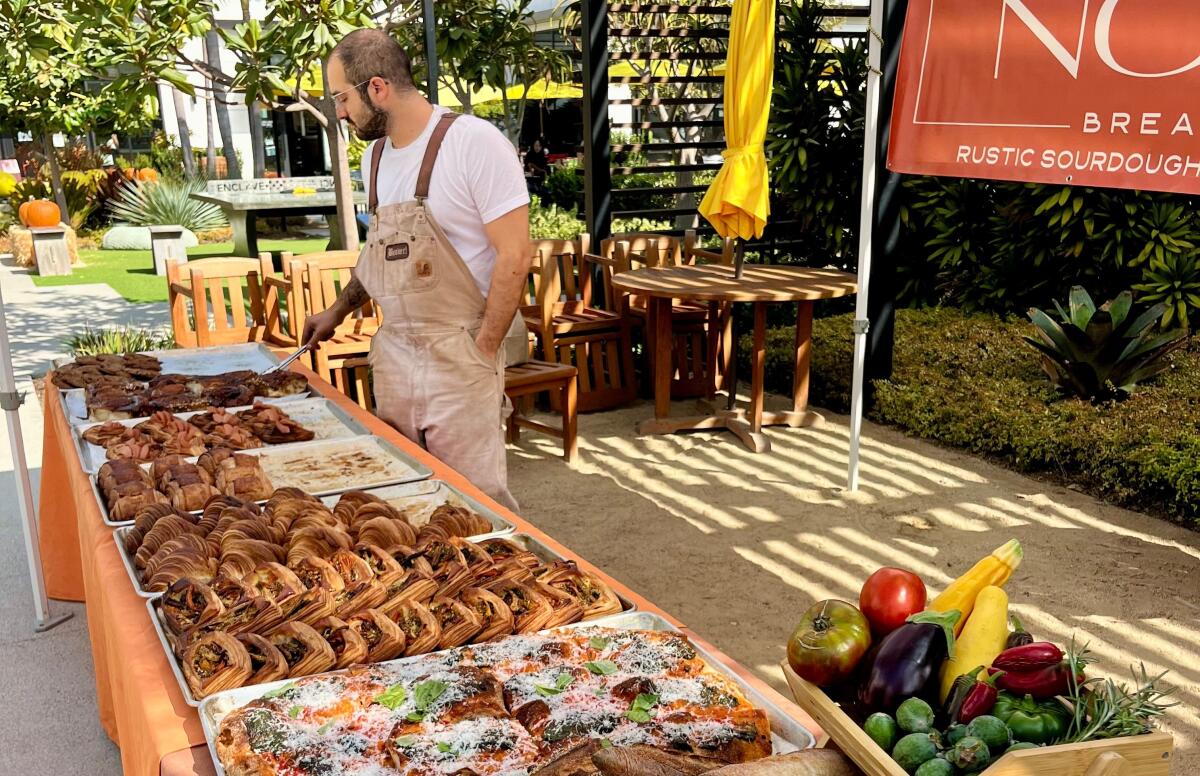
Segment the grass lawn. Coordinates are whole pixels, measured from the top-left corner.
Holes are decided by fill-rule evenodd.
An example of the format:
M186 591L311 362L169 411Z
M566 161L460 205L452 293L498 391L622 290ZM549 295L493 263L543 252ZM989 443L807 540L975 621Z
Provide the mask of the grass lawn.
M154 274L150 251L82 250L79 257L86 266L76 266L70 276L43 277L33 276L34 284L39 287L62 286L89 283L106 283L127 300L133 302L167 301L166 279ZM299 254L324 250L327 241L321 238L303 239L259 240L259 250L276 252L287 251ZM213 243L188 249L189 260L230 255L233 248L232 243Z

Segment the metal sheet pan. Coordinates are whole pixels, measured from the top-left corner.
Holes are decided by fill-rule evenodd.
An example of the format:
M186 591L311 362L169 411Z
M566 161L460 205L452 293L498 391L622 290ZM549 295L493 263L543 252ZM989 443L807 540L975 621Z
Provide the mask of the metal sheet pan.
M160 360L163 373L172 373L196 375L211 375L240 370L263 372L279 364L281 360L265 344L256 342L234 344L202 348L192 348L150 351L145 353Z
M370 434L368 430L336 403L324 398L313 398L295 399L287 396L288 400L283 404L283 408L291 418L316 434L314 442L326 439L339 439ZM81 463L86 472L95 473L106 460L105 449L84 440L83 433L89 429L103 424L96 422L86 422L73 427L73 434ZM117 421L129 428L144 422L144 418ZM175 417L186 419L202 413L203 411L175 413ZM273 448L283 448L307 443L300 442L267 446ZM230 413L250 408L250 404L227 409Z
M362 489L367 493L383 499L402 512L412 525L419 528L427 523L430 516L437 507L448 503L454 506L464 507L484 517L492 525L492 530L485 534L467 537L473 541L512 534L515 529L514 524L493 510L448 483L438 480L426 480L407 484ZM331 507L338 502L339 495L322 496L322 501Z
M60 389L64 410L71 426L92 425L98 422L90 419L86 404L85 389ZM259 397L260 402L283 404L298 400L307 399L312 395L312 391L304 391L296 394L280 397ZM137 423L149 416L143 416L132 420Z
M810 748L816 744L813 734L772 699L747 682L728 665L697 645L692 644L710 668L736 683L750 703L766 712L771 728L774 754L780 754ZM204 699L199 706L199 716L212 759L218 776L225 776L225 771L217 756L214 744L221 720L230 712L274 689L291 683L291 678L255 686L234 689L215 694ZM681 632L660 615L647 612L631 612L587 622L574 624L553 630L571 630L587 627L601 627L642 630ZM381 665L402 664L418 658L402 658Z

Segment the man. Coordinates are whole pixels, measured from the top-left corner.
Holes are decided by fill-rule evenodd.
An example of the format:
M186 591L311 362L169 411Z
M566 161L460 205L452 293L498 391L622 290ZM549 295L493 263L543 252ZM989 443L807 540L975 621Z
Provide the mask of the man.
M508 490L502 425L505 411L503 342L526 286L531 257L528 223L528 197L521 165L513 145L488 122L433 107L413 86L408 55L384 31L359 29L346 36L333 50L326 70L340 117L363 139L373 142L364 153L361 166L371 209L369 233L351 281L331 308L307 319L302 337L312 348L328 338L346 316L372 298L383 310L383 325L373 341L370 356L378 415L413 440L419 442L506 507L517 508Z

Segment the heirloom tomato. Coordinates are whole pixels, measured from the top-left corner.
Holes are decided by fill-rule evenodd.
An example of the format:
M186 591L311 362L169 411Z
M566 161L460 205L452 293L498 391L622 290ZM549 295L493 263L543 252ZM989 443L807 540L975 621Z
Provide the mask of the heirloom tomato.
M863 614L853 605L843 601L831 599L819 602L808 609L788 640L787 653L790 666L801 677L819 686L826 687L837 684L849 677L871 645L870 626Z

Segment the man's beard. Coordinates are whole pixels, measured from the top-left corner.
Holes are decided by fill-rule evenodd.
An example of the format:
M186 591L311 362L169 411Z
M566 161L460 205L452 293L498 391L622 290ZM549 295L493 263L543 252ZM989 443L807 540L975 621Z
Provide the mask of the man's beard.
M372 141L386 136L388 128L388 116L387 112L369 104L365 106L371 111L371 115L364 124L360 125L356 122L351 125L356 136L362 141Z

